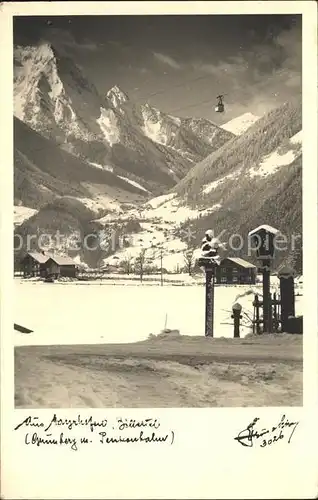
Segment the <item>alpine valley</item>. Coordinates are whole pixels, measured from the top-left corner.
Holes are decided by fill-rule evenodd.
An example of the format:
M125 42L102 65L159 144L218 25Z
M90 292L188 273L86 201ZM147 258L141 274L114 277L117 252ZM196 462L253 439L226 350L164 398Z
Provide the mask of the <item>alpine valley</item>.
M135 103L118 85L106 90L101 96L73 59L50 43L42 42L37 45L18 45L14 51L14 183L15 233L25 238L27 234L55 235L58 231L69 239L78 234L82 242L87 235L99 237L101 244L93 251L81 246L76 250L63 243L53 251L71 255L80 266L93 268L111 266L119 267L139 256L142 249L146 250L147 265L157 268L162 257L164 268L170 271L184 267L184 253L190 246L199 247L205 229L212 228L218 234L225 230L223 240L236 233L245 237L252 228L264 223L275 226L288 237L302 230L302 126L301 99L289 102L261 117L247 113L219 126L206 119L177 117L163 112L148 104ZM300 240L297 249L280 254L277 263L284 258L301 270L301 244ZM115 232L126 236L125 245L107 245ZM25 251L24 247L15 253L17 259ZM245 256L245 248L237 252L238 256Z

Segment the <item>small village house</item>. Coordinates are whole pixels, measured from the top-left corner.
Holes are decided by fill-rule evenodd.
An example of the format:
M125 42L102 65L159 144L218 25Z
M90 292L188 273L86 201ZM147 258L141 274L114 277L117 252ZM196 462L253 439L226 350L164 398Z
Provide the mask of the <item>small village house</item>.
M256 280L257 267L249 262L241 258L228 257L222 260L220 264L216 269L216 277L215 282L218 284L255 284Z
M62 256L58 255L55 255L50 257L46 263L47 269L47 275L52 275L56 277L69 277L76 278L76 265L74 261L69 257Z
M52 276L56 278L61 277L76 277L77 266L73 260L69 257L68 257L41 252L28 252L21 262L21 266L24 278L29 276L36 277L36 276L46 278L44 277Z
M20 264L21 269L23 272L23 276L26 277L30 276L35 277L39 276L44 277L46 276L46 267L45 265L48 259L44 252L37 252L28 252L22 260Z

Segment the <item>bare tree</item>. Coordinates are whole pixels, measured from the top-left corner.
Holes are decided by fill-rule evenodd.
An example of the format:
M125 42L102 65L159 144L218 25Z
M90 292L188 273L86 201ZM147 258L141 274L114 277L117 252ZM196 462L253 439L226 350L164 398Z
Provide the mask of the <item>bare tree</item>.
M137 257L135 261L135 271L139 274L140 278L141 283L142 282L144 271L145 263L145 259L146 249L142 248L144 249L141 249L140 253Z
M133 260L131 255L126 255L124 259L123 260L120 265L122 268L125 274L129 275L132 270L132 260Z
M190 248L190 247L186 249L183 254L185 266L188 273L191 276L192 269L194 264L194 248Z

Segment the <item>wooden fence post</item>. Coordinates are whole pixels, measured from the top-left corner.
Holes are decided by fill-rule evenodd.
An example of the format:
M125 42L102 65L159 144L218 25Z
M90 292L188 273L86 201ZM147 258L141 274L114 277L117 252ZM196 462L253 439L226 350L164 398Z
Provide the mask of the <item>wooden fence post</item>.
M260 332L260 327L259 310L260 308L258 294L255 295L254 304L256 315L255 321L256 327L256 333L259 334Z
M241 313L242 308L241 304L237 303L235 303L232 307L233 314L232 314L231 318L234 319L234 338L236 338L240 337L240 319L242 318Z
M274 307L273 318L273 326L274 332L277 332L278 330L278 303L276 291L273 295L273 303Z
M278 272L278 276L280 281L281 309L281 325L282 323L281 331L286 332L288 328L288 316L295 316L295 304L294 281L294 272L292 268L285 266Z

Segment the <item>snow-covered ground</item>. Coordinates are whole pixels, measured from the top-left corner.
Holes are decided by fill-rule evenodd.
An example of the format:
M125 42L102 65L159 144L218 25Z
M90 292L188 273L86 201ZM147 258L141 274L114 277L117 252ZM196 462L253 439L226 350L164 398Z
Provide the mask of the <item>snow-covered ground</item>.
M168 271L174 272L185 266L184 252L194 237L191 231L187 234L183 233L182 241L177 235L181 224L186 221L196 219L201 216L206 215L220 208L220 204L216 204L204 210L193 209L183 205L182 200L173 193L166 195L162 195L149 200L137 208L133 208L126 212L118 213L113 212L99 219L98 222L102 224L110 223L116 226L119 222L126 222L130 220L134 220L140 223L141 231L127 235L130 247L121 248L112 255L103 260L103 264L117 265L122 261L128 259L134 259L140 255L141 251L146 249L146 259L148 259L148 264L159 267L161 266L161 252L162 250L163 266Z
M166 196L161 196L149 201L151 202L146 203L154 208L147 208L141 213L141 217L146 218L157 219L175 224L179 224L186 221L186 220L198 218L200 214L207 215L221 207L217 205L200 211L184 205L181 199L172 194Z
M161 265L161 251L162 249L163 267L172 271L178 266L181 268L185 265L184 252L187 247L186 243L182 242L179 238L172 236L169 232L171 229L168 224L162 224L158 225L151 223L142 222L140 225L142 229L140 232L131 234L129 240L130 246L117 251L115 255L111 255L103 260L103 264L108 264L115 265L124 260L137 258L140 254L142 249L146 249L145 258L145 262L159 268Z
M122 176L118 176L118 177L134 186L146 192L150 192L138 183L129 179L126 177Z
M97 217L106 210L110 210L115 213L119 213L123 211L122 210L119 203L117 202L111 197L107 195L97 195L94 199L90 198L78 197L77 198L69 196L70 199L75 199L81 203L87 208L92 211L96 218Z
M251 113L248 112L235 118L221 126L223 129L233 133L236 135L240 135L242 134L257 121L260 117L256 116Z
M95 166L94 167L102 170L106 170L113 173L114 170L112 166L107 165L103 165L96 163L88 161L88 162L91 166Z
M241 170L240 169L232 173L227 175L215 181L213 181L207 184L203 187L202 191L204 194L208 194L209 193L215 189L221 184L226 181L234 178L238 178L241 172Z
M205 295L205 286L178 286L166 285L162 287L136 284L114 286L98 281L87 284L79 283L51 284L40 282L23 282L16 278L15 290L14 322L34 330L32 334L22 334L15 331L15 345L83 344L114 343L134 342L146 339L150 333L157 334L164 328L167 314L167 328L178 329L182 335L204 335ZM233 337L233 325L231 317L231 307L237 300L241 303L243 310L253 317L253 293L240 297L250 290L250 286L215 286L215 337ZM302 314L302 297L296 297L296 314ZM242 337L251 331L249 327L242 325L241 332ZM261 293L259 285L252 288ZM247 325L250 321L243 319Z
M18 226L22 224L25 221L38 212L36 209L34 209L20 205L21 206L14 206L14 226Z
M291 137L290 142L293 144L302 144L303 131L301 130L293 136Z
M275 173L281 168L289 165L301 154L301 150L299 148L302 143L302 130L290 138L289 142L290 144L290 149L282 154L277 150L266 156L261 163L258 168L250 168L249 173L250 177L254 177L259 176L266 177ZM295 145L299 147L295 150Z
M154 198L153 198L147 202L147 205L154 209L157 208L166 202L176 197L176 193L169 193L171 194L161 195Z

